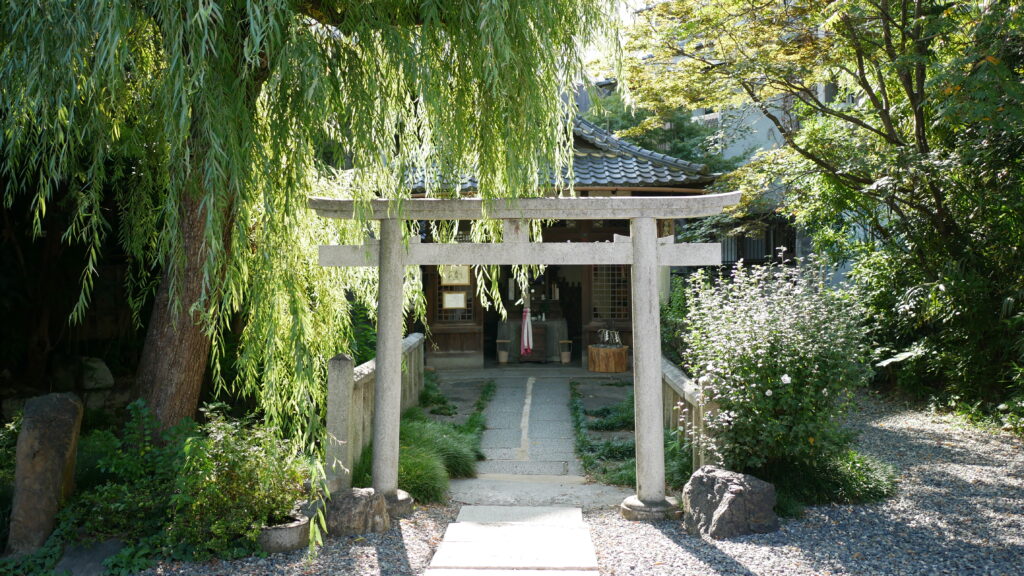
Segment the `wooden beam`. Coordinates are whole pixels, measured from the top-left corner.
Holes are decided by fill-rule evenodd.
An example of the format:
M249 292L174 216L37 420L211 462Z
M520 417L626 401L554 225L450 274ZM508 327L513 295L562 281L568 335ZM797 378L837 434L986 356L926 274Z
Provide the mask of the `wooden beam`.
M364 202L314 197L309 199L309 206L322 217L346 219L354 218L357 210L366 212L367 219L446 220L509 219L595 220L645 218L670 219L703 217L721 213L723 209L739 202L741 193L675 197L549 198L527 198L494 200L487 203L480 199L445 199L423 198L406 199L396 202L381 199Z
M443 244L411 244L404 258L404 265L596 265L629 264L633 263L633 251L631 242L620 242L610 243L503 243L485 244L465 243ZM717 266L721 264L721 246L717 243L693 244L662 244L657 245L658 264L662 266ZM321 266L376 266L378 261L378 245L354 246L319 246L319 262Z

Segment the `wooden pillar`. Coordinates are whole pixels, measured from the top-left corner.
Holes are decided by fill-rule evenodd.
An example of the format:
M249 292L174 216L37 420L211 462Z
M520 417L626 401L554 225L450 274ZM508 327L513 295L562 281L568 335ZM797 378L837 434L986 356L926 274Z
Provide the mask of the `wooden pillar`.
M633 218L631 222L631 237L633 253L632 276L632 301L633 323L635 423L637 471L637 494L624 500L620 508L624 517L633 520L665 519L678 515L679 509L665 497L665 476L662 416L662 398L663 394L660 334L660 308L658 278L657 226L654 218Z
M402 379L402 331L404 312L403 300L404 266L402 239L402 220L384 219L380 222L379 281L376 374L374 399L373 434L373 461L372 466L373 488L384 495L388 502L389 512L394 516L403 516L411 512L412 503L407 493L398 490L399 430L401 411Z

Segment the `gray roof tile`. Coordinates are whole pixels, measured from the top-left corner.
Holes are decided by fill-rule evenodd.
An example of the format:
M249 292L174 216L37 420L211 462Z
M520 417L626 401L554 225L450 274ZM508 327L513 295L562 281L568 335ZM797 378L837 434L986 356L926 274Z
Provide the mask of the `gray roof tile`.
M599 186L645 187L691 187L713 183L718 174L710 173L706 165L694 163L642 148L624 141L587 120L577 117L574 122L575 147L573 165L573 182L576 187ZM415 192L423 192L426 188L423 175L417 172L409 186ZM461 188L465 192L477 189L478 183L475 176L463 177ZM554 184L554 176L548 178Z

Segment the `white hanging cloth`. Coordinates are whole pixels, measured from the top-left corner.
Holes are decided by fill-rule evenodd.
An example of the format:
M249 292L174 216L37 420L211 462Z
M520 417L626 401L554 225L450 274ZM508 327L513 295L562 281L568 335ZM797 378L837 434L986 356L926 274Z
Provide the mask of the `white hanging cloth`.
M533 344L533 336L531 316L529 307L524 306L523 313L521 336L521 355L526 356L532 354Z

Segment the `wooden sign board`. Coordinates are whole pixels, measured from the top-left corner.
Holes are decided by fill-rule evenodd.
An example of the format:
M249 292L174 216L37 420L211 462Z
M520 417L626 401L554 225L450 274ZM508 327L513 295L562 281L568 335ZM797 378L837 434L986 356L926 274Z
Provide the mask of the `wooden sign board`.
M470 285L470 266L466 265L451 265L438 267L442 286L466 286Z

